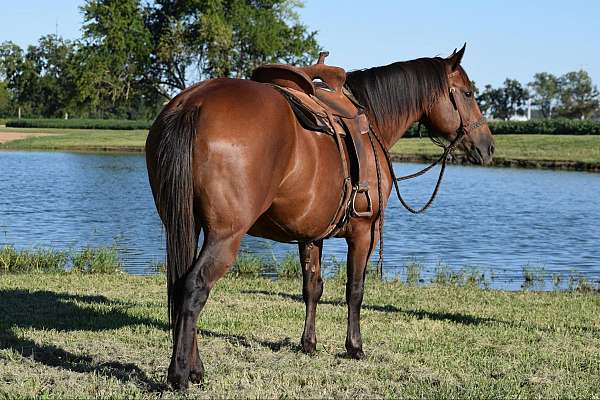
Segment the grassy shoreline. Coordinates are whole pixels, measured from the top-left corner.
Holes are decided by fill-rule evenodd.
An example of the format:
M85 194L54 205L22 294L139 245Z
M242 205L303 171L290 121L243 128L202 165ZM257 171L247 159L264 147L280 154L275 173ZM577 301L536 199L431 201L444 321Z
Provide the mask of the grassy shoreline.
M497 143L497 152L492 165L510 167L568 169L600 172L600 136L550 135L497 135L496 139ZM111 152L143 152L147 131L143 130L120 131L116 130L60 129L25 128L0 128L0 133L44 133L53 135L28 138L0 143L0 149L29 150L106 151ZM441 150L426 139L406 138L397 143L391 150L392 156L396 161L415 162L428 162L439 156Z
M300 279L226 278L216 286L199 322L201 351L207 372L204 390L192 386L187 396L206 398L338 397L343 398L419 397L448 398L512 397L535 398L592 398L600 396L600 340L600 295L574 292L501 292L468 287L429 286L411 287L395 281L381 282L369 277L366 285L362 322L366 359L358 362L344 357L345 317L344 280L328 278L317 316L318 349L314 357L301 354L298 344L304 316ZM165 379L170 353L164 276L141 277L119 274L0 274L0 396L58 398L105 397L168 398L181 396L166 390Z

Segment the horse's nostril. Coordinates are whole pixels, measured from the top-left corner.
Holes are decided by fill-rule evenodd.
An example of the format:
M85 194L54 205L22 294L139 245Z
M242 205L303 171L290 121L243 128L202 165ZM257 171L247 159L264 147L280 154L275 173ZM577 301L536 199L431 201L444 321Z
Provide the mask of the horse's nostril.
M493 155L495 151L495 147L494 144L490 144L488 149L488 153L489 155Z

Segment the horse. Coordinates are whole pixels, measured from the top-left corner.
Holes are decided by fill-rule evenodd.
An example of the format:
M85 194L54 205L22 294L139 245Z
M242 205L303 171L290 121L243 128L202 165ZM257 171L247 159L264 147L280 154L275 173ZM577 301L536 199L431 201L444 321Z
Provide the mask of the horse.
M321 273L322 236L337 209L344 179L338 148L330 136L308 131L298 122L288 102L272 85L241 79L219 78L201 82L182 91L164 107L150 129L145 148L149 179L156 207L166 231L168 306L173 345L167 380L174 389L186 389L189 382L202 383L204 371L197 344L197 321L213 287L234 262L244 235L248 234L282 242L297 241L303 272L303 297L307 311L300 345L305 353L313 353L316 348L315 318L317 304L323 292ZM379 191L372 194L372 218L351 218L335 236L345 238L348 244L346 298L348 313L345 347L349 356L356 359L364 358L360 326L360 314L367 263L381 235L380 222L394 183L393 171L383 163L390 149L414 122L421 122L443 139L456 145L471 162L482 164L490 160L494 152L494 140L474 97L472 85L461 63L465 50L464 46L449 57L421 58L347 73L346 87L365 108L372 131L378 139L369 162L369 181L378 183ZM199 253L197 249L201 231L204 236Z

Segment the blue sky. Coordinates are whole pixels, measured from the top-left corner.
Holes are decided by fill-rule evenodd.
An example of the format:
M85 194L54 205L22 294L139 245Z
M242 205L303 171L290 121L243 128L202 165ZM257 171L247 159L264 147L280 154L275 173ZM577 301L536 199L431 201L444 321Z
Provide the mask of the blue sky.
M304 9L300 10L302 20L313 30L317 30L319 42L331 53L328 62L349 69L362 68L425 56L446 55L467 41L467 50L463 63L467 71L480 87L487 83L497 86L508 76L524 83L530 81L534 73L544 71L559 74L582 68L590 72L595 84L600 84L600 0L545 1L509 0L467 1L463 0L443 1L439 0L403 1L306 0ZM35 43L41 35L55 32L58 22L58 33L68 39L80 36L81 16L79 10L82 0L0 0L0 41L11 40L22 46Z

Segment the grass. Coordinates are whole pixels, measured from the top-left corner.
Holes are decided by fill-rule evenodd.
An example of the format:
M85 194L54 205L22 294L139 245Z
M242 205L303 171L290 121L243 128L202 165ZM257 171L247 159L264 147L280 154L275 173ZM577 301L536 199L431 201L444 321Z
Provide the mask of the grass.
M72 269L74 272L85 273L114 273L121 270L122 266L115 248L86 248L74 254L72 261Z
M600 136L552 135L497 135L496 140L497 144L496 159L525 160L537 161L542 160L571 161L587 163L600 163ZM0 132L19 132L52 133L57 135L29 138L3 143L0 148L13 149L71 150L113 150L143 151L147 130L124 131L120 130L70 129L27 128L0 128ZM425 156L429 157L440 154L440 149L434 145L426 138L405 138L398 142L392 149L392 154L399 156Z
M17 251L13 246L5 246L0 249L0 272L5 273L31 273L29 272L44 273L52 272L56 273L64 271L69 259L67 252L47 249L37 249Z
M600 136L547 135L495 135L496 145L495 159L530 160L534 161L541 160L574 161L589 163L600 163ZM441 154L440 148L431 143L428 139L410 138L400 140L392 149L392 153L398 155L437 156Z
M231 268L232 275L239 276L256 277L260 275L264 268L264 264L261 258L254 254L246 252L239 252L239 253L234 264Z
M185 397L214 398L304 398L308 397L365 398L484 398L509 397L532 398L598 398L600 394L600 294L573 292L497 292L469 286L409 286L396 281L380 282L368 276L362 315L362 330L367 358L359 362L344 357L345 318L344 281L336 279L326 279L324 295L317 313L318 350L312 357L301 353L298 344L304 317L300 280L277 280L248 278L226 278L216 286L200 319L200 347L207 373L204 390L192 386ZM170 355L170 335L167 326L164 277L137 277L120 274L6 274L0 277L0 397L89 398L147 398L184 396L167 391L164 383Z
M35 133L49 133L54 135L34 137L12 141L0 144L0 148L27 150L31 149L44 150L76 150L99 151L143 151L148 130L115 130L73 129L29 128L0 128L0 132Z
M85 248L81 250L69 252L43 248L18 250L11 246L5 246L0 249L0 273L9 273L13 274L26 273L59 273L67 271L75 273L115 273L121 271L122 266L116 249L111 247L105 248Z

